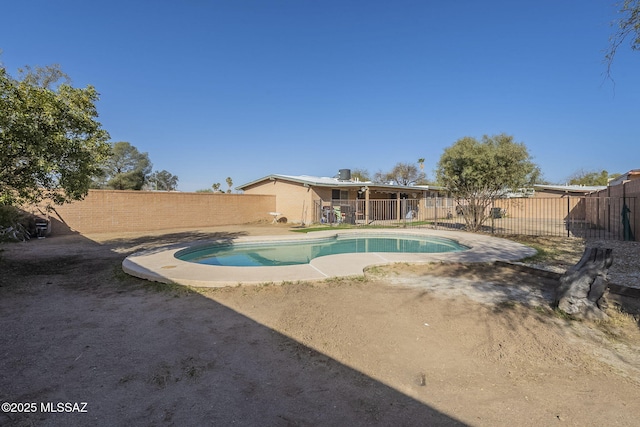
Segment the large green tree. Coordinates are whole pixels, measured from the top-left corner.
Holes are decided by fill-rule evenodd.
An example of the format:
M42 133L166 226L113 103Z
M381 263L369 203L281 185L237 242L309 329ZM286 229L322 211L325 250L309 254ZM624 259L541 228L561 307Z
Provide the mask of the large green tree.
M0 204L13 205L24 203L36 203L46 199L58 204L83 198L91 185L92 176L99 172L101 164L109 154L108 134L97 120L98 114L95 104L98 99L98 93L94 87L74 88L67 82L58 85L56 81L65 76L58 66L27 68L19 80L10 76L5 67L0 64Z
M127 142L116 142L112 144L110 156L104 163L101 174L96 181L95 186L99 188L107 188L119 190L141 190L147 181L152 169L152 165L147 152L140 153L137 148Z
M445 150L441 157L437 166L437 178L440 184L447 187L452 195L463 209L465 222L471 231L478 231L482 226L489 216L489 208L493 200L502 197L506 192L528 186L534 183L540 177L540 170L533 162L525 145L514 141L513 137L505 134L500 134L493 136L485 136L479 141L471 137L461 138Z

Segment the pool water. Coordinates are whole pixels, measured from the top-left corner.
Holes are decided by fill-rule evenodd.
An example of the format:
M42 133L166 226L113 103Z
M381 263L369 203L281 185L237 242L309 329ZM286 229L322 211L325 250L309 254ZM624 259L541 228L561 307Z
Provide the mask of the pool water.
M314 258L330 255L350 253L384 252L401 253L436 253L460 251L469 249L453 240L443 238L415 236L334 236L334 237L301 242L295 241L260 243L242 243L222 245L215 245L197 249L186 249L178 252L174 255L180 260L209 265L250 267L255 266L279 266L307 264Z

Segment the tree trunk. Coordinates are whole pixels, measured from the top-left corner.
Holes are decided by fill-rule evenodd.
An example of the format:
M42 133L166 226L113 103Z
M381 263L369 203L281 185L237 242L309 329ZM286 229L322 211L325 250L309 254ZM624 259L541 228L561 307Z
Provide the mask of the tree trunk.
M603 296L608 284L607 275L609 269L613 262L612 249L606 248L587 248L578 264L568 270L560 279L560 283L556 291L555 305L560 310L570 315L581 318L602 319L607 317L603 310L605 302Z

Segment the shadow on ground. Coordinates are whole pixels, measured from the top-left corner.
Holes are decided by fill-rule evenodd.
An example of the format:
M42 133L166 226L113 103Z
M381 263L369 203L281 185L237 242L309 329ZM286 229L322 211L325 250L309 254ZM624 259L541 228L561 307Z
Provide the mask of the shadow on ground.
M142 249L153 249L175 244L189 242L209 242L230 243L235 239L239 237L246 236L247 232L214 232L193 231L181 232L160 235L138 236L134 238L117 238L105 240L100 243L118 252L128 252L129 254Z
M353 425L465 425L459 421L323 354L201 295L177 286L153 284L127 276L119 269L122 258L133 251L186 240L233 239L240 234L202 233L177 233L169 235L107 240L99 244L79 236L30 242L3 247L0 260L2 279L0 283L0 349L0 402L36 402L38 410L32 413L0 412L0 424L59 426L90 425ZM40 405L48 403L86 403L86 413L43 413Z

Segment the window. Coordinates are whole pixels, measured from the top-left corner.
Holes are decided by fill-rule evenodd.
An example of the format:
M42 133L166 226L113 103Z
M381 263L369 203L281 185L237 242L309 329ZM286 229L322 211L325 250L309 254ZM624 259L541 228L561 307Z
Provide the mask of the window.
M349 198L349 192L346 190L333 189L332 192L332 200L348 200Z

